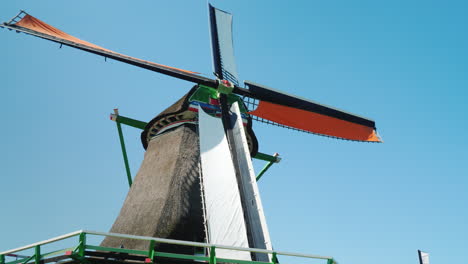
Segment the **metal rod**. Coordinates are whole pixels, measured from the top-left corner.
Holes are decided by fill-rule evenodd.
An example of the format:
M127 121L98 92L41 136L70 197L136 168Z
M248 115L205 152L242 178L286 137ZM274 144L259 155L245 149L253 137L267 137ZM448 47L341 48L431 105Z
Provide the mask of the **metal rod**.
M36 245L35 248L35 253L34 257L35 261L35 264L40 264L41 254L40 249L40 245Z
M86 245L86 233L84 232L79 235L79 243L78 254L80 257L84 257Z
M216 248L215 246L211 246L210 249L210 257L209 264L216 264L216 259L215 248Z
M278 156L272 156L264 153L258 152L257 153L253 158L266 161L271 161L277 163L279 163L281 159L282 158L278 158Z
M18 14L9 21L8 24L13 24L11 23L16 22L16 18L20 17L23 13L25 13L22 9Z
M157 243L153 240L151 240L150 243L149 247L148 258L152 259L150 260L153 261L155 254L155 245Z
M257 177L256 176L256 181L259 181L260 179L264 174L275 162L276 161L269 161L259 173ZM276 153L272 156L276 158L276 157L280 154Z
M122 152L123 157L126 171L129 187L131 187L132 183L132 178L129 166L128 159L125 146L123 134L120 122L119 123L117 119L116 122L117 128L118 130L119 138L121 146ZM118 109L114 109L115 114L118 115Z
M277 258L277 254L275 251L272 255L272 263L274 264L278 264L279 262Z
M57 241L76 236L83 232L82 230L78 231L77 231L67 234L53 238L39 242L35 243L25 246L9 250L2 252L0 252L0 255L4 255L20 251L35 247L37 245L43 245L51 243Z
M112 114L111 118L115 118L113 120L119 123L136 128L144 130L147 124L146 122L145 122L130 118L124 116Z

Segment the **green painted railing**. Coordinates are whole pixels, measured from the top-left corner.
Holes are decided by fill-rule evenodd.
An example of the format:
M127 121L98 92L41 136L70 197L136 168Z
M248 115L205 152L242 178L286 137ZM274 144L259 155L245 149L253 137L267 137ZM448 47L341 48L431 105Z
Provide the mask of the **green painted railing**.
M302 254L253 248L246 248L227 246L196 242L130 235L81 230L54 238L11 250L0 252L0 264L20 264L32 263L39 264L43 260L50 257L62 255L67 256L82 263L87 263L86 258L86 250L94 250L104 252L126 253L146 257L145 263L154 263L155 257L163 257L199 261L211 264L215 264L219 262L246 264L278 264L278 256L287 256L314 259L319 259L326 260L328 264L333 264L335 263L332 257L306 254ZM148 241L149 245L148 250L138 250L122 248L115 248L96 246L87 244L87 235L93 235L107 237L113 237ZM238 251L243 251L259 253L263 253L271 255L271 262L249 261L243 260L218 258L216 255L216 249L224 249ZM198 247L206 249L207 255L203 256L171 253L156 251L155 248L156 243ZM72 237L78 237L78 244L74 247L66 248L43 254L41 252L41 247L48 244L70 238ZM34 249L34 255L30 256L22 256L18 259L7 261L7 257L10 258L19 256L12 253L20 252L29 249Z

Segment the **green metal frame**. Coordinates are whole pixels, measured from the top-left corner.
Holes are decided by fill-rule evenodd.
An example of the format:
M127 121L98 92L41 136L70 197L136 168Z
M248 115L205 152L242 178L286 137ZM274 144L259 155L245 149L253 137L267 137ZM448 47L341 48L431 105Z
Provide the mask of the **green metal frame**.
M281 158L279 158L279 154L277 153L276 152L273 156L269 156L268 154L268 159L264 159L262 160L267 160L268 162L259 173L256 178L256 181L259 181L260 179L271 166L275 163L279 163L281 160ZM264 155L263 153L262 155Z
M111 115L111 119L116 122L117 126L118 133L121 146L125 169L129 186L130 188L132 184L132 178L127 155L121 124L127 125L136 128L144 130L147 124L148 123L134 119L119 115L118 109L114 109L114 114ZM256 178L257 182L261 178L266 171L275 163L279 163L281 159L275 152L274 156L259 152L252 158L267 161L269 162L265 166L260 172ZM200 100L200 98L207 98L209 97L216 98L217 91L212 88L203 86L199 86L204 89L199 89L192 95L191 99L196 100ZM231 101L241 100L236 96L232 95ZM246 111L244 108L244 112Z
M11 250L0 252L0 264L24 264L33 263L38 264L47 257L58 256L67 256L84 264L90 263L87 259L87 250L93 250L103 252L120 253L124 253L146 257L145 263L154 263L156 257L164 257L183 260L205 261L210 264L215 264L219 262L245 264L279 264L278 255L327 260L327 264L335 264L334 258L327 256L311 255L251 248L244 248L196 242L167 239L110 233L87 231L81 230L41 242ZM104 247L87 244L87 235L94 235L106 237L113 237L142 240L150 242L148 250L139 250L119 248ZM250 261L235 259L230 259L218 258L216 255L216 249L224 249L242 251L263 253L271 255L271 262ZM172 253L157 251L155 249L155 243L179 245L198 247L207 249L207 255L203 256ZM56 250L45 254L41 254L41 247L47 244L78 236L78 244L74 247ZM26 257L12 261L6 261L6 256L12 253L24 251L34 247L34 256Z
M122 121L126 122L130 125L135 127L134 125L138 126L142 125L143 122L124 117L119 116L118 109L114 109L114 114L120 141L124 163L126 171L127 178L129 186L130 188L132 184L132 178L128 160L125 144L122 130L121 125ZM138 122L133 122L136 121Z
M122 123L129 126L143 130L144 130L147 124L147 123L134 119L122 116L121 116L117 114L116 118L117 118L116 122L118 123Z
M275 163L279 163L281 159L281 158L277 157L280 155L270 155L263 153L258 152L255 156L254 158L257 159L266 161Z

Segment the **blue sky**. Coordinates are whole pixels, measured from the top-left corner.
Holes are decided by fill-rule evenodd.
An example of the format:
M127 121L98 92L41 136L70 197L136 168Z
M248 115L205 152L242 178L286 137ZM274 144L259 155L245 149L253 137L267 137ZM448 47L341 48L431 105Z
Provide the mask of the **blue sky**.
M254 123L261 151L268 153L279 152L284 159L262 178L259 186L274 247L279 250L334 256L341 263L417 263L417 248L430 252L431 263L454 263L463 259L468 245L468 165L468 140L464 135L467 128L468 48L466 5L463 1L297 1L214 1L213 5L234 13L234 44L240 78L260 83L374 119L385 144L365 144L330 139ZM117 106L123 115L147 121L184 94L192 84L128 65L69 48L4 29L0 31L1 141L0 163L2 179L0 197L0 251L81 229L108 231L128 191L115 124L108 120L108 114ZM206 1L200 1L36 1L19 1L2 2L0 20L7 21L21 9L77 37L125 54L210 75L212 71ZM136 173L144 153L136 129L124 128L132 172Z

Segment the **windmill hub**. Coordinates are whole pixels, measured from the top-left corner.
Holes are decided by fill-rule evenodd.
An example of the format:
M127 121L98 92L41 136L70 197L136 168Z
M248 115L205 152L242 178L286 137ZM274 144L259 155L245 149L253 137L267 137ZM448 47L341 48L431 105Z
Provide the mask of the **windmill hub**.
M234 88L234 84L228 80L218 80L219 86L218 84L217 90L218 88L219 93L224 94L230 94L232 93Z
M143 146L146 149L150 141L164 133L169 132L179 126L190 124L196 124L198 121L198 108L199 106L206 112L212 116L221 117L222 113L219 99L220 89L216 89L201 85L195 85L190 91L175 103L162 112L150 121L143 132L141 137ZM227 96L229 105L235 102L239 102L243 123L246 128L245 130L249 148L251 155L254 156L258 150L258 141L252 129L252 120L241 98L230 92ZM218 86L226 87L222 83ZM233 87L232 83L228 82L231 86Z

